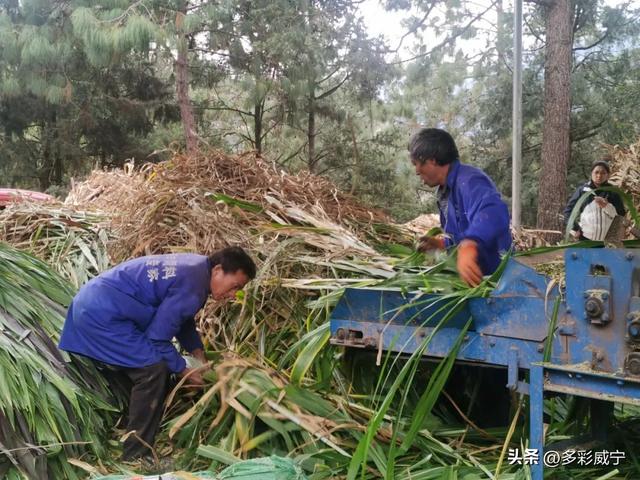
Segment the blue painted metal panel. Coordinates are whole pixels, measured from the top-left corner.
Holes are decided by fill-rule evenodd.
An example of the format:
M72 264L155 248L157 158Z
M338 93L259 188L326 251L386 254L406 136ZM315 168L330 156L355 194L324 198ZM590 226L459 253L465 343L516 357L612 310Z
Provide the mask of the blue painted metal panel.
M551 313L555 297L550 295L548 299L533 297L495 297L474 299L470 301L470 308L475 324L475 330L483 334L515 338L540 342L544 341L548 333L548 321L543 321L545 309Z
M544 390L570 394L589 398L640 405L640 378L627 377L619 375L596 372L589 369L587 365L579 365L561 366L550 364L544 364L545 379Z
M410 328L400 325L391 324L384 326L378 323L350 321L333 321L332 329L348 331L357 331L362 333L355 339L333 337L332 342L337 345L356 347L410 354L416 351L422 343L428 339L434 331L434 328ZM537 342L525 341L518 339L484 335L477 332L468 332L462 344L457 357L461 361L478 363L494 366L508 366L508 353L511 348L516 350L518 361L518 368L528 368L532 362L539 362L543 360L543 344ZM449 353L460 333L460 329L445 327L435 333L427 345L423 355L438 358L444 358Z
M531 297L544 298L548 284L548 278L544 275L538 273L531 268L511 258L507 264L499 281L491 296L494 297Z
M560 294L557 285L550 289L548 278L511 259L498 285L489 298L474 299L451 319L439 332L433 329L447 312L446 300L435 295L421 296L393 291L348 289L331 316L332 344L378 349L412 354L427 339L433 335L423 355L440 359L448 354L470 315L473 319L472 329L467 333L458 354L457 360L485 366L508 367L509 387L530 395L531 447L539 449L539 458L543 459L543 399L545 390L640 405L640 250L570 249L565 252L566 287L562 294L556 328L552 338L550 362L542 364L543 351L549 330L549 323L554 304ZM533 480L542 480L543 467L542 463L532 467ZM530 384L520 381L521 370L530 370Z
M538 454L539 459L544 459L544 429L543 420L544 406L543 402L544 398L544 379L542 366L538 365L532 365L530 371L530 448L534 449ZM531 470L532 480L543 480L544 463L540 460L537 464L533 464Z
M566 300L567 310L572 313L575 320L575 334L567 338L566 358L563 363L576 364L587 362L595 370L607 372L623 372L626 355L631 351L625 340L627 332L626 317L629 311L633 290L632 279L635 271L640 271L640 252L631 250L591 249L572 249L567 251L565 256L566 274ZM606 285L611 285L607 298L609 315L608 321L602 325L593 325L584 314L587 292L596 289L606 289ZM599 281L593 277L605 277Z
M390 323L409 327L422 326L435 326L450 309L447 300L441 296L437 295L416 293L416 292L406 294L398 290L378 289L365 289L347 288L331 314L331 332L335 334L334 322L346 320L362 322L370 322L382 324ZM466 306L446 324L451 327L461 328L465 325L470 315L468 307Z

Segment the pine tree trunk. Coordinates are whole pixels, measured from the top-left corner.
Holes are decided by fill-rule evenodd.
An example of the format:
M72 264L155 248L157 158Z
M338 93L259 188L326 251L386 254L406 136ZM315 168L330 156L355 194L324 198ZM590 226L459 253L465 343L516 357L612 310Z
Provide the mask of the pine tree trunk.
M43 125L42 138L42 164L38 174L40 190L44 192L51 186L55 168L55 161L60 152L56 152L57 148L57 115L55 109L48 111L48 118Z
M502 73L506 59L506 44L507 40L505 35L504 22L503 0L497 0L496 5L497 28L496 43L496 49L498 57L497 67L497 73L499 77Z
M53 169L53 183L56 185L61 185L62 183L64 169L63 158L60 150L60 146L56 145L54 162Z
M260 154L262 153L262 147L263 115L263 102L259 102L254 105L254 147L257 153Z
M184 128L187 152L192 153L196 151L197 147L197 141L194 116L189 94L188 49L188 37L183 33L183 25L187 7L187 2L183 2L181 11L176 15L177 49L177 58L175 63L176 81L176 88L177 98L180 110L182 123Z
M50 133L48 126L44 126L43 137L44 143L42 147L42 165L38 174L40 190L44 192L50 185L50 176L52 168L51 144Z
M316 155L315 149L316 131L315 104L313 96L310 96L308 104L308 127L307 131L308 143L308 170L314 173L316 161L315 157Z
M547 39L545 63L544 109L543 130L537 216L537 229L562 230L563 223L561 213L566 202L566 186L567 166L570 156L570 97L573 35L572 28L572 9L570 0L553 0L546 10L546 31Z
M52 170L52 183L55 185L62 185L64 170L64 164L60 134L60 126L57 120L57 110L53 109L52 119L54 123L54 156Z
M359 187L361 170L361 164L357 141L356 133L353 118L349 116L348 121L353 147L353 154L354 162L350 194L354 195Z

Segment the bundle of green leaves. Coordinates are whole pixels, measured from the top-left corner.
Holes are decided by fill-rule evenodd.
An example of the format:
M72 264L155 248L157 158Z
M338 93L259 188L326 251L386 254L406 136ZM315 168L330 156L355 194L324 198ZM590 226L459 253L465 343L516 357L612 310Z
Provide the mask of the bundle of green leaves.
M42 261L0 242L0 453L0 477L6 479L74 479L83 477L68 460L81 457L96 458L104 455L110 419L115 411L113 398L105 382L91 363L64 355L56 346L64 318L64 306L68 305L73 295L73 288Z

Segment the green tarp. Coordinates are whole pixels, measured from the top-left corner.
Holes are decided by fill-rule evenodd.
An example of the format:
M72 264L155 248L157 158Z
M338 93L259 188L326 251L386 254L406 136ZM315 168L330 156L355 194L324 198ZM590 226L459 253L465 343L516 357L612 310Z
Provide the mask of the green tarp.
M228 467L218 474L217 479L220 480L305 480L306 478L301 470L291 459L274 456L254 459L239 462Z
M136 476L116 475L104 476L93 479L96 480L215 480L307 480L302 471L291 459L274 456L271 457L259 458L238 462L226 468L216 475L210 472L199 472L195 473L181 472L176 472L159 475L140 475Z

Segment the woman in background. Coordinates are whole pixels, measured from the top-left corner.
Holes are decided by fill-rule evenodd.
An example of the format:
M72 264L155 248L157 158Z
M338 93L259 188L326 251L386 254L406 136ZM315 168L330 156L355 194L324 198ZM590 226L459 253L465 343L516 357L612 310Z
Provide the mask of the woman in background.
M595 202L600 208L604 208L610 204L614 207L617 215L624 216L626 212L623 203L622 199L618 193L610 191L595 190L602 187L612 186L608 182L610 174L610 166L606 158L602 158L593 162L591 170L591 177L589 181L575 190L568 202L564 212L565 227L568 223L575 205L585 192L593 191L593 195L588 196L580 208L571 227L571 233L575 239L584 240L589 240L584 236L579 224L580 217L585 208L592 202Z

